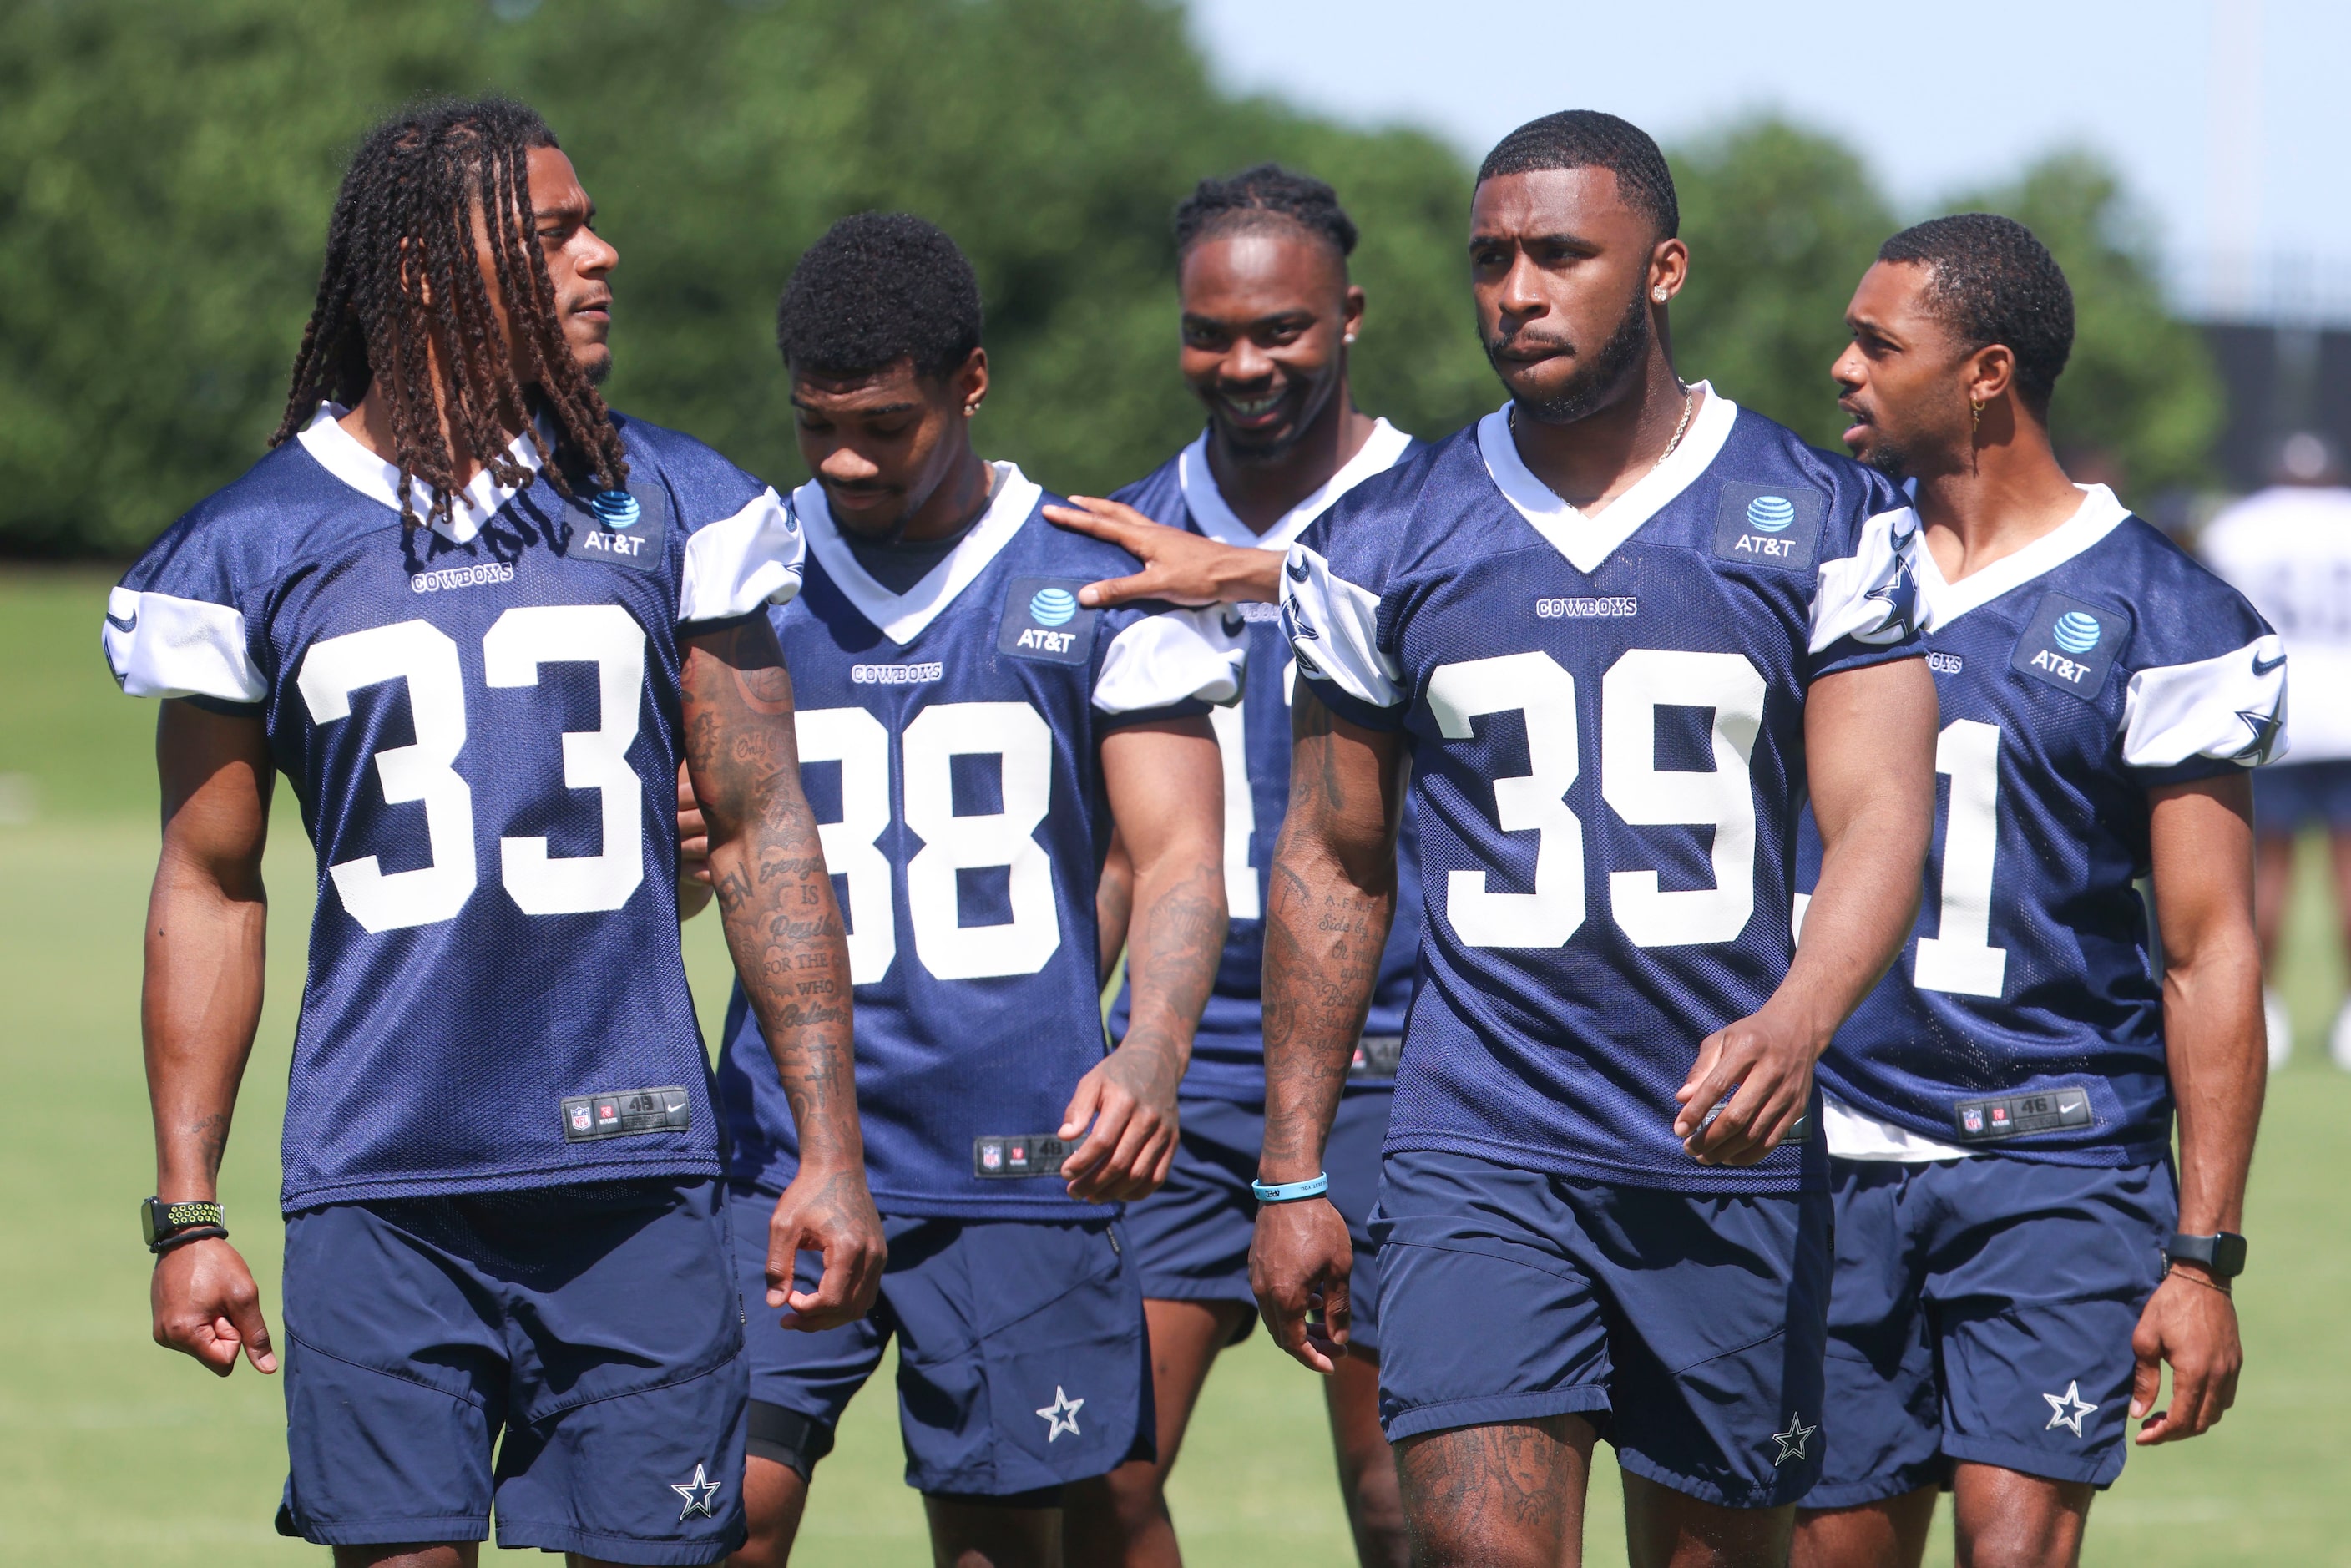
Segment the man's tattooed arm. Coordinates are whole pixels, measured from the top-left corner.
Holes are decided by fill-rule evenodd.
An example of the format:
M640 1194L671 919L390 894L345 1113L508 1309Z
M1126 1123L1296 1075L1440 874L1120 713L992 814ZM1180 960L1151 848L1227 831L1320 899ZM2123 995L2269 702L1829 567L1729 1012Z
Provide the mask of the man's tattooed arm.
M854 1090L850 976L844 928L799 778L790 683L772 626L760 615L686 639L681 679L688 773L706 824L709 864L726 938L749 1004L766 1039L795 1120L800 1166L771 1224L768 1304L793 1308L791 1326L815 1329L851 1320L871 1308L883 1255L880 1224L867 1190ZM824 1280L814 1293L792 1290L796 1253L820 1249L825 1258Z
M1374 989L1395 906L1396 835L1402 811L1401 737L1364 729L1334 716L1301 680L1295 692L1290 796L1269 881L1262 986L1267 1083L1260 1180L1275 1185L1312 1179L1321 1170L1323 1149ZM1345 1224L1326 1198L1263 1204L1259 1210L1250 1260L1251 1283L1273 1343L1315 1371L1330 1373L1350 1340L1352 1249Z
M1125 935L1132 999L1128 1031L1119 1048L1081 1079L1065 1113L1062 1137L1092 1129L1063 1165L1071 1196L1089 1200L1126 1200L1145 1197L1165 1179L1178 1134L1176 1098L1189 1056L1192 1038L1221 957L1227 918L1222 862L1222 765L1216 740L1205 718L1140 723L1115 731L1101 743L1103 776L1127 871L1132 914Z
M1403 801L1400 737L1363 728L1335 716L1301 681L1294 697L1290 797L1270 873L1266 922L1263 993L1267 1071L1267 1113L1262 1179L1271 1183L1309 1179L1320 1170L1322 1150L1374 988L1396 901L1395 847Z

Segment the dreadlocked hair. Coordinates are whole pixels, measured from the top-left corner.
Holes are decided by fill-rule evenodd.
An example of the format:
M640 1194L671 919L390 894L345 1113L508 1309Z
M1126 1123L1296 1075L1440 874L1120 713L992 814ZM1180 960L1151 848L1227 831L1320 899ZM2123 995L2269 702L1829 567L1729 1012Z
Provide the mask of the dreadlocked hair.
M575 499L574 477L590 475L600 490L623 486L628 469L619 434L599 392L572 356L557 316L555 293L532 225L527 161L531 149L559 145L536 110L503 98L420 102L376 127L359 146L333 206L317 300L293 367L285 417L269 444L277 446L307 426L324 400L355 407L380 377L392 422L402 520L421 525L411 500L415 480L431 490L430 519L448 523L460 486L452 440L482 457L498 485L522 488L533 475L510 451L498 420L502 411L545 412L556 432L553 453L532 420L524 427L556 491ZM477 256L477 210L515 339L511 351L503 340Z

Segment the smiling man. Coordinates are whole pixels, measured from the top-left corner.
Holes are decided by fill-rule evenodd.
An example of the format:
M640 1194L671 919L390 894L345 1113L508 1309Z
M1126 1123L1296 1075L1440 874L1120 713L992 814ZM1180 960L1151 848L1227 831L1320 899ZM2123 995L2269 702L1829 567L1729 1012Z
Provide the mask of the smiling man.
M1397 898L1395 840L1408 790L1420 812L1424 974L1406 1025L1373 1234L1379 1245L1380 1396L1416 1563L1552 1566L1578 1559L1592 1446L1604 1432L1617 1448L1635 1563L1780 1564L1818 1462L1830 1228L1824 1163L1806 1127L1814 1061L1897 947L1914 908L1932 807L1932 694L1910 618L1912 570L1889 483L1675 375L1666 311L1688 272L1669 171L1650 138L1614 116L1573 110L1521 126L1487 157L1473 196L1468 259L1479 329L1510 400L1491 416L1363 485L1307 528L1285 561L1282 612L1298 664L1291 800L1270 877L1264 967L1268 1108L1252 1275L1268 1324L1283 1349L1325 1373L1350 1331L1347 1224L1328 1200L1325 1150ZM1798 813L1808 791L1830 846L1802 946L1788 931Z
M1364 320L1364 293L1347 275L1357 230L1327 183L1268 164L1203 183L1176 210L1182 375L1207 414L1201 434L1153 473L1111 497L1048 509L1053 519L1116 543L1144 559L1142 572L1086 590L1097 603L1155 594L1182 602L1236 601L1251 645L1244 698L1213 715L1225 768L1225 876L1232 925L1180 1098L1182 1134L1167 1184L1127 1214L1149 1312L1159 1436L1157 1460L1136 1460L1072 1494L1068 1532L1073 1558L1147 1566L1178 1559L1164 1485L1214 1358L1255 1325L1247 1260L1257 1206L1249 1179L1261 1145L1265 1085L1261 992L1265 878L1290 792L1291 664L1274 606L1282 555L1301 531L1356 486L1395 465L1416 444L1352 403L1348 359ZM1405 1549L1392 1456L1376 1419L1375 1262L1367 1230L1418 936L1417 897L1408 895L1395 925L1332 1141L1332 1191L1356 1244L1353 1281L1358 1318L1349 1354L1326 1385L1339 1475L1360 1559L1369 1565L1401 1562ZM1107 968L1126 937L1124 852L1115 846L1103 883L1102 958ZM1111 1012L1113 1033L1125 1032L1132 994L1123 989ZM1408 820L1400 860L1410 890L1414 855Z

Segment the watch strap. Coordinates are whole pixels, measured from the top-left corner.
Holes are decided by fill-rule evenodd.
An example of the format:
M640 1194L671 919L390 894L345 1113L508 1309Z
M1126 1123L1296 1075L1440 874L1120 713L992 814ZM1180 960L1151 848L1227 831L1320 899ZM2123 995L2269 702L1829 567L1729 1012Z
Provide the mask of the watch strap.
M198 1230L227 1236L224 1207L215 1200L197 1200L171 1203L151 1197L141 1204L141 1232L150 1249L159 1254L179 1240L203 1239L190 1234Z
M2224 1231L2205 1235L2172 1234L2163 1249L2168 1263L2185 1262L2201 1267L2221 1281L2232 1280L2244 1270L2249 1243L2242 1235Z

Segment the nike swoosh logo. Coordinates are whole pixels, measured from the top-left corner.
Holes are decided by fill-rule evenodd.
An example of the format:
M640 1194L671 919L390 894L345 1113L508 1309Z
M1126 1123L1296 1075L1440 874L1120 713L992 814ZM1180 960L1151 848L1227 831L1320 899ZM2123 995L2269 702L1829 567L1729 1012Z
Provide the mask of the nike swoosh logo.
M2283 654L2266 663L2256 653L2253 657L2252 671L2256 676L2262 676L2286 664L2286 655Z
M2084 1102L2078 1101L2060 1101L2058 1108L2061 1113L2070 1113L2080 1108Z
M134 611L128 620L120 619L110 612L106 612L105 618L109 624L126 634L130 634L135 632L139 617L138 612Z
M674 1102L664 1101L665 1110L670 1113L674 1113L684 1107L687 1103L684 1098Z
M1292 580L1303 582L1309 580L1309 570L1303 560L1299 559L1293 559L1286 564L1285 570Z

